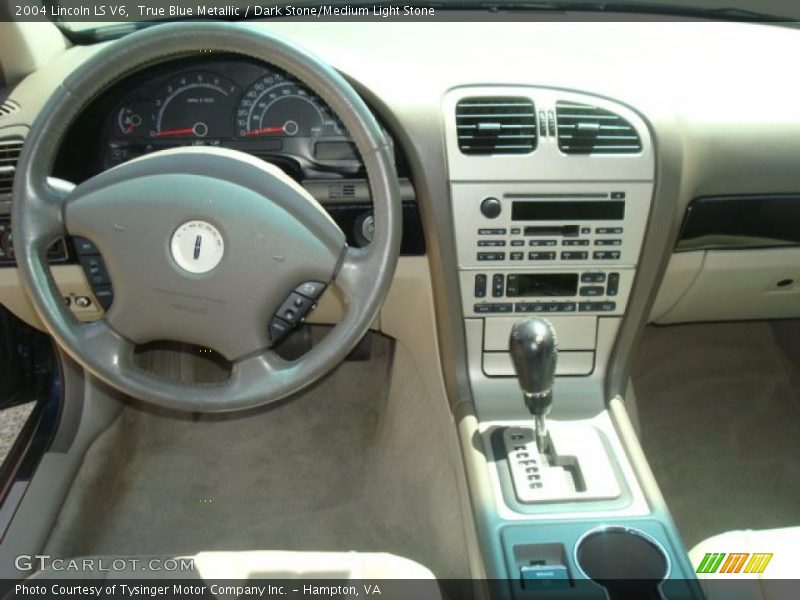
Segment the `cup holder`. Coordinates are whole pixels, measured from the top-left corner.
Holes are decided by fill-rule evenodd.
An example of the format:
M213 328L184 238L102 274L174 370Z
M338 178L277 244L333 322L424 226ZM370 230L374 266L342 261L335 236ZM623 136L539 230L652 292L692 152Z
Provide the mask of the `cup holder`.
M635 599L639 600L664 599L659 587L669 574L670 568L669 556L660 544L650 536L639 530L620 526L612 526L593 530L584 535L578 542L575 551L575 561L585 576L606 589L611 600L622 600Z

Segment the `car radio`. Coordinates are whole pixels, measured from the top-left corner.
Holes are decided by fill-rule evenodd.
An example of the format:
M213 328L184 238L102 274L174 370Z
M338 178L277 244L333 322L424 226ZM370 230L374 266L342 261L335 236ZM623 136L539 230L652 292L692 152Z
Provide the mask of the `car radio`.
M456 221L459 262L461 267L486 267L488 262L518 266L534 264L545 266L582 264L603 265L631 265L636 263L649 207L650 185L633 183L602 190L595 184L576 184L567 192L562 185L550 190L547 185L527 186L506 184L499 190L489 185L453 185L454 217Z

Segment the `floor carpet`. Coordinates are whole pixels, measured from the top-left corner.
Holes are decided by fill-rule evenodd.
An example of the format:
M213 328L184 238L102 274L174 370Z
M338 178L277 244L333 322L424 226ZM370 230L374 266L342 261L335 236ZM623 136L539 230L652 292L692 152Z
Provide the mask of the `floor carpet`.
M47 553L57 556L190 554L203 550L262 550L377 551L395 553L422 562L441 577L469 577L453 458L452 437L441 434L454 428L435 416L412 358L404 349L379 336L374 336L370 361L343 363L337 370L309 390L277 406L241 415L188 417L127 407L118 421L91 446L47 544Z
M648 328L636 356L633 376L641 423L642 446L688 548L709 536L734 529L761 529L800 525L800 382L797 365L776 338L773 328L788 327L792 324L753 322L726 324L698 324Z

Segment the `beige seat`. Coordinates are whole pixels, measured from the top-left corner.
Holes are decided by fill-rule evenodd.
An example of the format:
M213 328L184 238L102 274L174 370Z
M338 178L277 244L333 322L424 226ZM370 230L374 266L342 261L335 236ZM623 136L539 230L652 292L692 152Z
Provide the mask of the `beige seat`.
M408 580L412 588L396 582L384 585L377 581L382 598L421 598L425 600L441 600L439 587L434 575L429 569L414 561L387 553L260 551L243 551L239 552L202 552L190 557L175 557L176 561L188 558L193 560L194 569L189 571L157 571L141 568L154 559L160 559L162 564L171 557L84 557L75 559L81 571L69 571L48 569L35 573L30 579L153 579L223 581L229 586L234 579L244 585L249 580L269 579L286 580L299 580L298 585L313 585L313 580L326 580L325 586L333 580L345 586L351 580L361 592L359 580ZM96 568L100 559L106 569ZM107 568L114 561L119 561L112 570ZM125 569L117 568L125 562Z
M755 531L751 530L727 532L707 539L696 546L689 553L692 564L697 568L701 563L706 554L724 553L729 554L744 553L751 555L742 560L743 565L739 573L721 573L728 556L721 563L717 573L711 574L698 573L699 578L709 600L797 600L800 582L790 580L800 579L800 564L797 559L800 554L800 527ZM744 573L749 561L755 553L773 554L762 573Z

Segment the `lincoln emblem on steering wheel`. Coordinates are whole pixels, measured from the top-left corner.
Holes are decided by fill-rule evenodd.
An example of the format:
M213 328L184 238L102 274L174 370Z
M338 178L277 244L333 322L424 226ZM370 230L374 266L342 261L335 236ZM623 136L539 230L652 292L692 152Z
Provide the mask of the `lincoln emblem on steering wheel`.
M194 220L185 223L178 228L172 236L171 245L172 256L179 267L184 270L194 274L201 274L210 272L219 264L223 257L225 249L224 240L219 230L213 225L205 221Z

